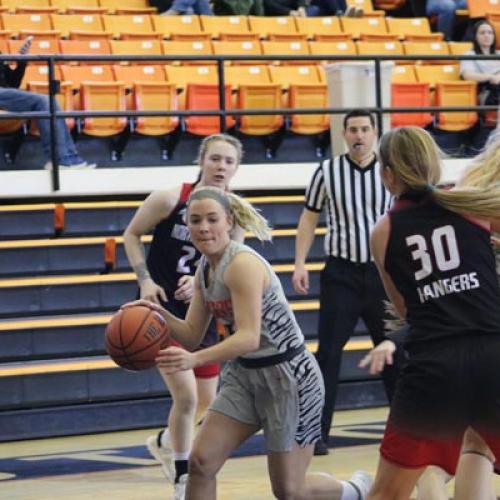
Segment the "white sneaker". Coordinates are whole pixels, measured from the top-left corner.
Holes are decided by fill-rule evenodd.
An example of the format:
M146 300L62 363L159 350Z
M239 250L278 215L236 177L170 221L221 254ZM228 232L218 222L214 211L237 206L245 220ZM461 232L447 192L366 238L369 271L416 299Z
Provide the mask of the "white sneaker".
M161 446L161 432L159 434L147 437L146 445L150 453L157 461L161 463L163 472L167 479L169 481L173 483L175 479L175 469L173 461L173 450L170 443L170 439L168 439L168 446Z
M88 163L85 161L82 162L77 164L69 165L59 164L59 169L64 170L75 170L94 169L97 167L96 163ZM52 166L53 166L51 161L47 161L44 166L45 171L46 170L52 170Z
M373 478L369 474L362 470L358 470L353 473L351 477L348 481L356 490L359 496L359 500L364 500L366 497L373 483Z
M188 474L185 474L181 475L178 482L174 484L174 495L173 500L185 500L185 493L188 476Z

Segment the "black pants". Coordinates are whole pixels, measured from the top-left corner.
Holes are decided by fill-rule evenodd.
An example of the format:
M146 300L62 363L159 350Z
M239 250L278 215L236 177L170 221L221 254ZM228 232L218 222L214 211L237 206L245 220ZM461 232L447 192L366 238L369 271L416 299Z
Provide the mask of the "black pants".
M375 345L384 339L384 303L386 295L376 267L373 263L355 264L344 259L329 257L320 278L320 306L317 359L324 378L325 388L325 403L322 416L322 438L327 441L334 411L343 348L353 333L358 319L362 318ZM394 366L384 369L383 375L386 391L390 401L393 393L398 369Z

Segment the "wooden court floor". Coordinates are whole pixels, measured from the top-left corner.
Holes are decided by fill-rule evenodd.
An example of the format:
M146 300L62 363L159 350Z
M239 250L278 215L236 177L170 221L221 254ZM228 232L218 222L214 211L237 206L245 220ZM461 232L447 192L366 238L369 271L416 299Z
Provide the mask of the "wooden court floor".
M0 444L0 500L88 500L92 499L121 500L165 500L172 498L172 487L166 482L159 466L149 455L144 446L145 438L157 429L144 430L16 442ZM356 469L363 469L373 474L378 460L378 443L382 434L387 413L387 408L337 412L331 434L336 443L328 456L312 458L311 470L331 473L341 479L347 479ZM218 485L218 499L223 500L263 500L272 498L264 455L230 458L221 472ZM500 477L494 476L495 491L500 495Z

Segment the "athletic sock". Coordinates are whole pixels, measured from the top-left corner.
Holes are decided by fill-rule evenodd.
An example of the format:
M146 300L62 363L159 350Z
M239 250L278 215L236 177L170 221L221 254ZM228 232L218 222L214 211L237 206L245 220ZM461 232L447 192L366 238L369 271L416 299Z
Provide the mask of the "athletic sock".
M175 473L176 471L175 478L175 483L178 483L181 476L188 473L188 461L187 459L183 460L177 460L179 459L175 460L174 459Z
M342 493L340 499L341 500L360 500L362 499L360 491L351 483L347 481L339 481L342 485Z

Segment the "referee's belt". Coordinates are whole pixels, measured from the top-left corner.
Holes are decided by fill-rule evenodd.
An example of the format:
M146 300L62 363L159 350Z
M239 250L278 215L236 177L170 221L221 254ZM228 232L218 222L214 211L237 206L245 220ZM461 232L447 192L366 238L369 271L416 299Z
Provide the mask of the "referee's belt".
M284 352L268 356L257 358L244 358L240 357L236 358L239 363L245 368L250 369L254 369L272 366L288 361L289 361L301 353L305 350L305 345L301 344L300 346L293 348L289 349Z

